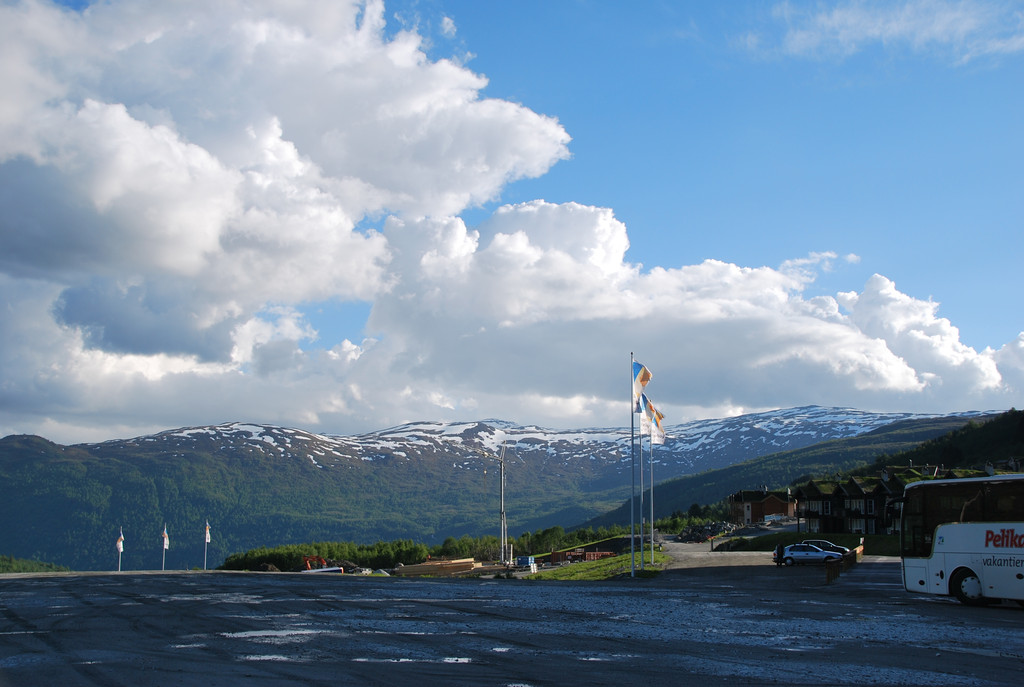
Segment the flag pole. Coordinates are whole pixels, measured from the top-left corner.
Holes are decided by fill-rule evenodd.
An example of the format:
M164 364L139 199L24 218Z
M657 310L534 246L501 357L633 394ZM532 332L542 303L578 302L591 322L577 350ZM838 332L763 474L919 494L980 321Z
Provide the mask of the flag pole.
M631 524L630 529L631 577L635 577L635 505L634 501L635 497L636 476L635 421L635 394L634 390L633 373L634 364L635 360L633 352L631 352L630 375L631 383L630 400L631 408L630 412L631 420L631 462L632 484L630 503L630 518Z
M650 460L649 464L650 474L650 514L651 536L651 565L654 566L654 489L653 466L653 448L654 444L652 435L650 446ZM653 423L652 425L652 434L653 432Z
M168 547L167 527L165 522L164 534L162 544L162 566L161 571L165 571L166 551Z
M204 571L208 570L207 569L207 557L208 545L210 540L209 529L209 524L207 519L206 524L204 540Z
M640 536L640 570L644 571L644 544L646 535L645 530L644 494L645 490L644 482L643 459L643 416L641 416L640 436L639 485L639 500L638 504L639 514ZM643 407L643 400L641 404Z

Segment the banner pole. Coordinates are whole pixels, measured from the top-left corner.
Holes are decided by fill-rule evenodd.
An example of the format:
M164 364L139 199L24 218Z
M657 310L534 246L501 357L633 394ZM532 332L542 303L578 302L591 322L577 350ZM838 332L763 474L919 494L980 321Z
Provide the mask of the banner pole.
M653 439L652 437L650 448L650 461L649 465L650 471L650 514L651 536L651 565L654 566L654 489L653 466L653 456L654 448Z
M635 504L636 470L635 425L635 404L633 382L633 365L635 361L633 352L631 352L630 375L630 407L631 425L631 465L632 483L630 503L630 527L631 577L635 577Z
M641 417L640 438L639 483L639 500L638 504L639 514L640 536L640 568L642 572L645 568L644 563L644 544L646 536L645 523L646 518L644 506L645 502L645 492L643 462L643 434L642 430L643 424L643 417ZM644 408L641 408L642 413Z

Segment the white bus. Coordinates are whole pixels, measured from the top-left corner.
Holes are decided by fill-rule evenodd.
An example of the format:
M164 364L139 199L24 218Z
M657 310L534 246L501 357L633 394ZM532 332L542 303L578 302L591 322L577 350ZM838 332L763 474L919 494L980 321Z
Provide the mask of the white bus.
M901 522L901 554L904 585L908 591L954 596L964 604L979 605L1005 599L1015 600L1024 606L1024 473L980 478L926 480L908 484L904 492Z

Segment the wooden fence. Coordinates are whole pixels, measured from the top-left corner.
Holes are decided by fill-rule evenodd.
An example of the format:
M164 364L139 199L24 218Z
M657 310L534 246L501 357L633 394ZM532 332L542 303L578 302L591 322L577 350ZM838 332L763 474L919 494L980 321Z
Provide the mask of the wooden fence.
M825 567L826 575L826 584L830 584L839 578L843 572L849 571L852 567L863 560L864 548L864 540L862 537L859 545L848 553L844 555L841 559L826 561Z

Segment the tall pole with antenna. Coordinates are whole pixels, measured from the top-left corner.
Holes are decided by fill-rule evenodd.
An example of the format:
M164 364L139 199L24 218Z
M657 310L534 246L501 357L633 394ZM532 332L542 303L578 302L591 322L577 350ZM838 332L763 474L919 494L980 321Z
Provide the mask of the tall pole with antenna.
M501 452L499 457L500 467L500 532L501 564L511 564L508 555L508 540L507 525L505 507L505 444L503 440Z

